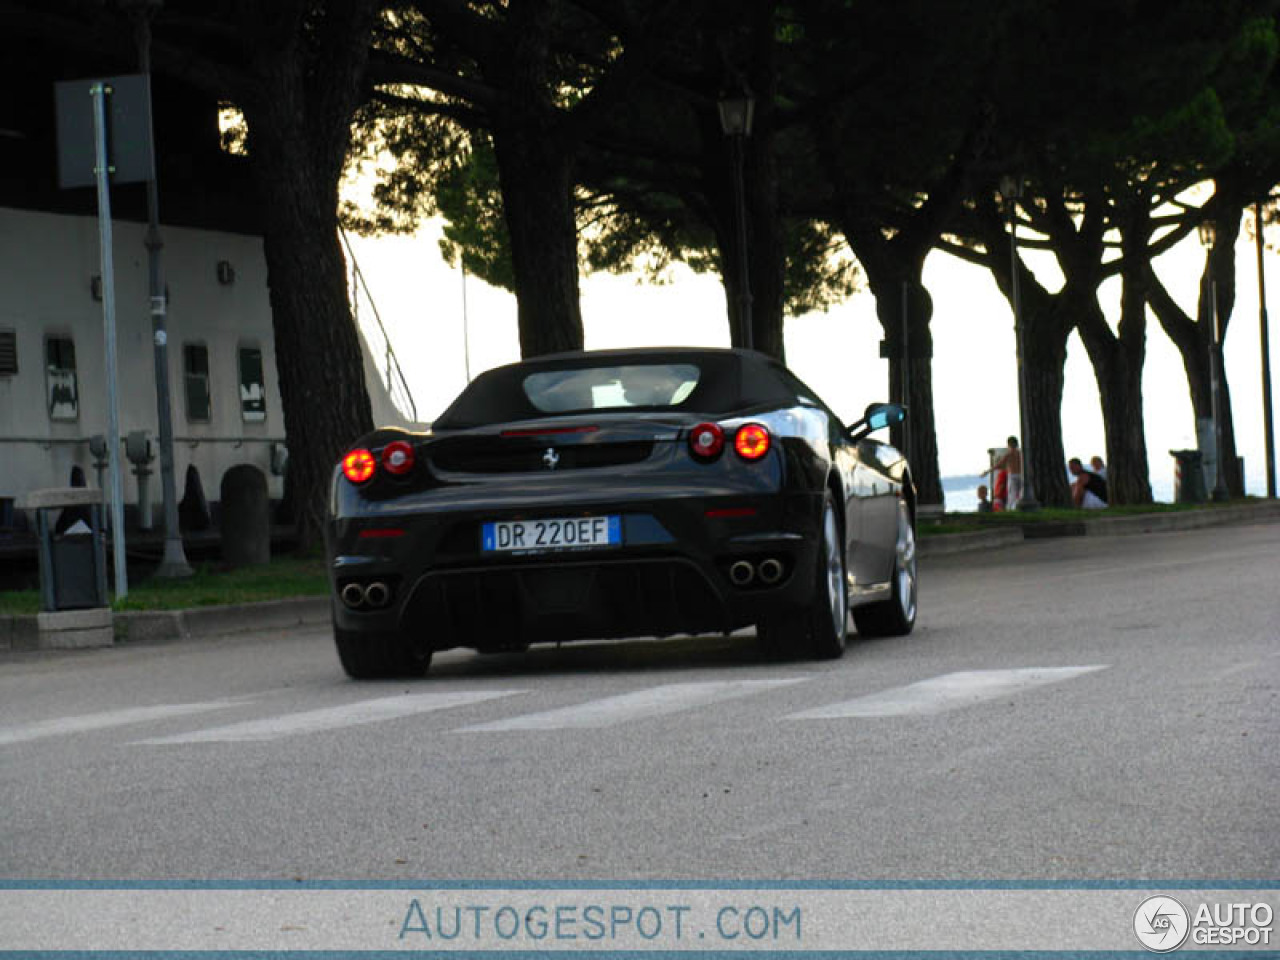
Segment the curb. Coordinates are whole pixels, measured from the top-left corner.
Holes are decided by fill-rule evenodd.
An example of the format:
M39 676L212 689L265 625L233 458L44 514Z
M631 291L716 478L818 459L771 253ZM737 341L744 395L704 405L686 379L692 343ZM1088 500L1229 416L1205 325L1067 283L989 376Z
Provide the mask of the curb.
M329 597L320 596L169 611L119 612L112 617L115 645L166 642L191 639L230 636L256 630L279 630L299 626L327 623L330 616ZM37 615L0 616L0 651L11 650L17 651L41 649Z
M330 603L328 596L319 596L221 606L213 606L171 611L116 613L116 643L156 642L225 636L261 629L276 630L329 621Z
M1049 524L1031 524L1004 529L976 531L972 533L944 534L917 539L917 553L922 557L946 555L1011 545L1022 541L1073 536L1119 536L1188 530L1280 520L1280 500L1183 512L1141 514Z
M1196 529L1242 523L1252 523L1280 519L1280 501L1266 501L1261 503L1217 508L1191 512L1156 514L1142 514L1085 521L1086 534L1092 536L1109 536Z
M918 538L916 542L917 555L921 557L938 556L1000 547L1020 543L1025 539L1020 526L1008 529L939 535L932 537Z

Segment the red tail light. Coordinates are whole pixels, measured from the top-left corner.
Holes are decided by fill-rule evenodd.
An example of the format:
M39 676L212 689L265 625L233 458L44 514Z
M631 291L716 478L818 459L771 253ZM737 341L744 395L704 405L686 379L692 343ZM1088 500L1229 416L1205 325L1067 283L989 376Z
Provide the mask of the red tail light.
M723 448L725 440L724 432L718 424L708 422L699 424L690 431L689 438L689 444L691 452L696 458L706 461L712 460L719 456Z
M757 423L747 423L740 427L735 434L734 443L735 450L740 457L747 460L758 460L768 453L771 443L771 435L766 427Z
M368 449L360 448L350 452L343 458L342 469L343 473L349 481L355 484L362 484L368 481L373 475L376 469L376 460Z
M384 448L381 459L382 466L389 473L395 476L403 476L410 472L413 468L415 460L413 447L405 441L394 441Z

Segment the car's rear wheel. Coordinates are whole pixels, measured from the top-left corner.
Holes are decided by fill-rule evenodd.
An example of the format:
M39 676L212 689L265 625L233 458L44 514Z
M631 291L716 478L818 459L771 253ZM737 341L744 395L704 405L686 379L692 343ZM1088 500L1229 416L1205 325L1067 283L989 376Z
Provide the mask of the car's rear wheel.
M834 659L842 656L845 648L848 607L844 543L836 512L835 501L829 490L824 499L821 529L821 543L815 562L815 581L813 598L807 609L788 615L777 615L760 622L757 628L759 639L766 652L774 656L808 655L815 659Z
M898 529L892 578L892 591L889 599L853 609L853 617L858 633L864 636L902 636L910 633L915 625L918 602L918 573L915 534L909 507L904 499L898 501Z
M378 679L422 676L428 671L433 651L418 646L403 634L392 632L354 632L335 627L334 632L339 659L346 673L354 679Z

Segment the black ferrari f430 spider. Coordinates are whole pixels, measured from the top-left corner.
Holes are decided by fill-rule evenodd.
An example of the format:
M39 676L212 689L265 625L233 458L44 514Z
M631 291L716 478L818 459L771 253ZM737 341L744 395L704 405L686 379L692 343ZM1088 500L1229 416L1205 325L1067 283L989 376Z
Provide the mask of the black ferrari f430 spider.
M489 652L578 639L728 632L754 625L764 646L779 655L833 658L843 654L850 611L860 635L901 635L912 631L916 617L915 493L909 466L899 451L871 436L906 417L900 405L875 403L849 427L783 364L750 350L671 348L566 353L504 366L478 376L424 434L383 428L356 441L334 473L326 532L336 645L343 668L356 679L423 673L435 651L461 646Z

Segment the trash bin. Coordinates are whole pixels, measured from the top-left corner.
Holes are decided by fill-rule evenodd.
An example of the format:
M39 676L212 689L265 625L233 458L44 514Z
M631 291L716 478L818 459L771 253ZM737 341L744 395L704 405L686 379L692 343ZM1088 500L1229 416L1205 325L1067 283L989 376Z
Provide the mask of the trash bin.
M1202 466L1202 455L1199 450L1186 449L1182 450L1171 450L1170 454L1175 458L1175 474L1174 497L1176 503L1203 503L1207 499Z
M49 612L107 606L105 550L102 523L101 491L80 487L35 490L22 498L18 506L35 512L38 546L42 609ZM69 508L78 508L87 512L87 519L78 520L62 533L56 533L52 514Z

